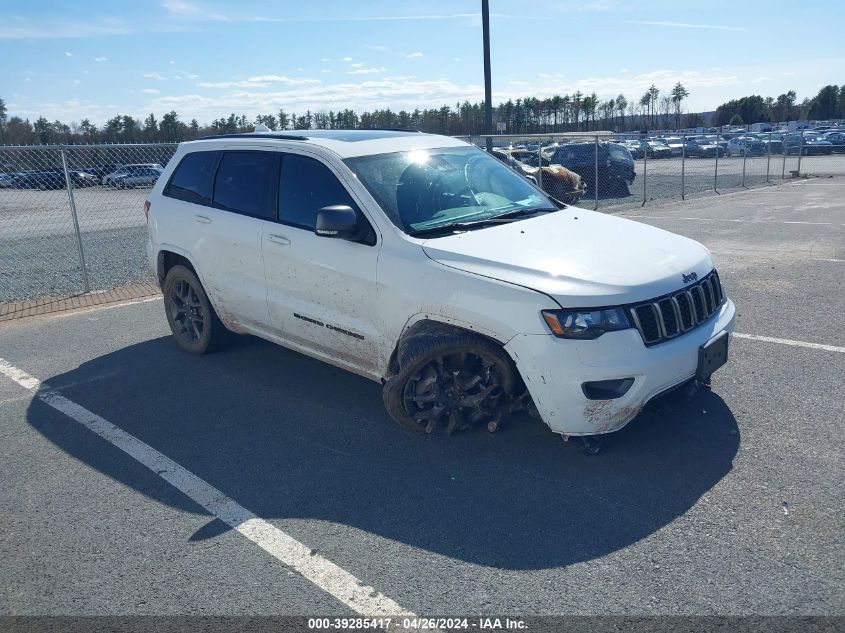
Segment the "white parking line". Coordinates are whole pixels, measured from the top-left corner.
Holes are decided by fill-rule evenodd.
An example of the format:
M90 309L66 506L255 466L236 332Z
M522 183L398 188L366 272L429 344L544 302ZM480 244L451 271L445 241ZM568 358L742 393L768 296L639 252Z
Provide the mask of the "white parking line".
M825 226L845 226L845 224L826 222L792 221L763 220L745 219L710 218L694 217L640 215L629 215L628 218L636 219L640 218L645 219L668 219L696 221L715 222L750 223L790 224L802 225Z
M107 304L90 308L66 311L54 314L46 314L43 316L47 316L55 318L72 316L103 310L118 308L140 304L161 300L163 296L155 296L146 298L127 301L119 303Z
M778 338L740 333L733 333L732 336L738 338L766 342L807 348L840 353L845 353L845 347L841 347L815 343Z
M370 617L415 617L414 614L369 586L364 585L358 578L286 533L246 509L217 489L145 443L106 420L44 385L36 396L46 404L74 420L115 446L156 474L238 532L284 564L295 570L318 587L360 614ZM32 392L43 385L38 379L0 358L0 373Z

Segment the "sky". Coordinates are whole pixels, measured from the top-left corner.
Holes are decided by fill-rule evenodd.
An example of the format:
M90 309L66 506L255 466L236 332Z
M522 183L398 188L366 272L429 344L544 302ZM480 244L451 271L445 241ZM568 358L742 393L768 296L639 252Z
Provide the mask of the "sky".
M58 0L0 0L0 93L11 115L74 122L86 117L98 125L118 113L142 118L175 110L185 122L195 117L202 125L232 112L250 117L264 113L357 109L434 107L484 99L480 0L355 0L234 0L87 0L83 3ZM490 0L493 101L580 92L606 98L620 94L637 100L652 83L665 94L680 80L689 92L686 111L710 111L724 101L750 94L775 96L793 88L801 101L827 83L845 83L845 0L760 1L714 0Z

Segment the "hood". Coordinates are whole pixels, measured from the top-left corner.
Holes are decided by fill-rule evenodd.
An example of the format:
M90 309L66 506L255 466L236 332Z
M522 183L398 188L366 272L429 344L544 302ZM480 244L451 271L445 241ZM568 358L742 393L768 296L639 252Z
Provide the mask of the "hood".
M563 307L594 307L618 305L647 300L678 290L684 286L682 276L695 271L700 279L714 268L709 253L701 244L687 238L635 221L577 208L569 207L560 211L509 223L427 240L422 245L427 256L443 265L536 290L552 297Z

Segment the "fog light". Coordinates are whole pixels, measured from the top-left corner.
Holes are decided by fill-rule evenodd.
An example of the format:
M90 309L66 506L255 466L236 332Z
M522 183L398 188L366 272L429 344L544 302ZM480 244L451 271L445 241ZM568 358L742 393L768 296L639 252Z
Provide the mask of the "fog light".
M619 379L587 382L582 384L582 390L587 398L593 400L607 400L619 398L626 394L634 382L634 378Z

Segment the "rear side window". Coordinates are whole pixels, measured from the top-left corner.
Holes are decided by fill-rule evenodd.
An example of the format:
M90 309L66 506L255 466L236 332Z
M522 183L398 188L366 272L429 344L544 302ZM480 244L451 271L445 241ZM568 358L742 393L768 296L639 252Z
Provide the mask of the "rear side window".
M324 165L316 160L288 153L283 159L281 182L279 197L279 220L287 224L313 230L317 211L325 206L344 205L357 209L356 205L347 191L334 174Z
M180 161L163 193L166 196L193 203L207 205L211 205L212 177L219 154L216 150L206 152L193 152L188 154Z
M231 151L224 152L218 168L214 186L213 202L215 207L233 212L264 219L275 219L277 184L278 186L278 154L274 152Z

